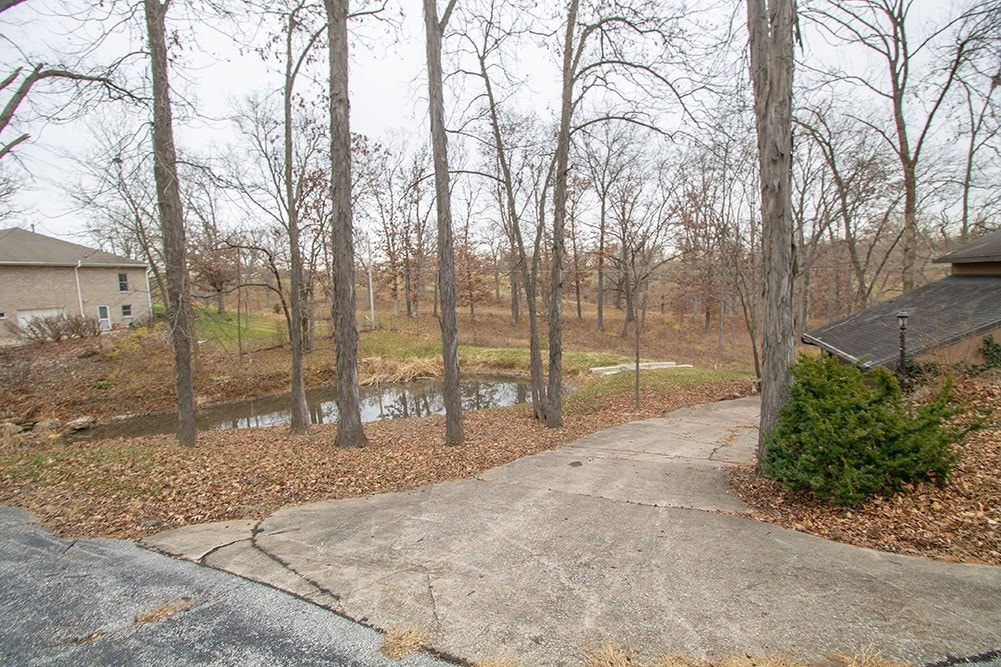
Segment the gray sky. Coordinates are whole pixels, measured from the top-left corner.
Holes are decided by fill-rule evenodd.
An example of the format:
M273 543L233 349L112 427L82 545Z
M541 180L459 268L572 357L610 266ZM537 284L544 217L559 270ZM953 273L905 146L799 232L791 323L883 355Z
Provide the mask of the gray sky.
M397 32L369 19L367 26L352 26L360 36L353 43L351 70L352 129L378 140L391 131L424 132L426 98L421 14L417 10L404 17ZM253 91L279 90L281 80L272 75L256 54L241 54L233 40L216 28L199 28L194 49L181 50L182 63L173 74L172 84L185 96L196 100L202 119L176 125L179 148L204 152L233 140L232 124L222 119L230 112L234 101ZM66 154L84 154L90 145L89 126L102 121L102 108L97 109L63 124L36 120L22 127L32 135L31 142L16 149L22 165L16 168L30 173L15 205L24 212L8 222L35 226L37 232L72 238L83 230L84 220L62 188L74 166ZM57 63L67 56L57 52L66 41L83 42L90 38L79 30L73 35L68 22L58 17L71 2L32 0L6 12L0 20L0 55L7 64L24 61L17 51L33 55L32 62ZM132 37L121 34L88 56L90 61L100 62L143 45L135 43L139 20L133 20ZM38 84L32 93L44 93L43 84ZM315 85L304 80L299 86Z

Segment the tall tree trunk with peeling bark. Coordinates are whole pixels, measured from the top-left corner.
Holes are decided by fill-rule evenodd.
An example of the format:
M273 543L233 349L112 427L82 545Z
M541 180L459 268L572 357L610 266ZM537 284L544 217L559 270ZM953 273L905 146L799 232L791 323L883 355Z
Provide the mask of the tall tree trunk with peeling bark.
M794 356L794 304L793 297L794 251L791 191L793 44L796 21L795 0L747 0L751 80L754 93L754 107L758 141L764 261L764 291L762 397L758 451L758 462L764 459L766 438L777 422L780 409L787 399L790 380L789 368Z
M438 230L438 295L440 302L440 324L442 340L444 369L444 390L443 394L446 416L446 444L458 444L464 441L459 374L456 307L457 301L448 164L447 141L445 130L441 54L442 33L457 0L450 0L443 17L439 21L436 0L423 0L425 24L431 134L434 165Z
M188 280L184 222L177 171L167 67L167 48L165 32L165 18L168 5L157 0L143 0L149 43L153 92L153 138L154 174L163 239L170 321L175 365L175 388L178 416L177 440L181 445L194 446L196 442L192 357L192 313Z
M361 424L358 380L353 233L351 199L351 141L349 124L348 75L348 40L347 30L348 0L324 0L328 20L329 78L331 186L332 215L331 219L334 279L334 300L333 304L336 376L335 380L336 402L338 413L338 428L334 443L337 447L360 447L368 443Z

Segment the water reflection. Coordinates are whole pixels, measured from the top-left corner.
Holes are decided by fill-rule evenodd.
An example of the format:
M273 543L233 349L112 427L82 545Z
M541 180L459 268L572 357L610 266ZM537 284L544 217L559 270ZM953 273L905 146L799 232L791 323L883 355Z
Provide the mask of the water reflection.
M359 393L362 422L369 422L408 417L420 417L444 413L443 384L440 379L399 384L361 387ZM290 423L289 396L258 399L200 410L196 414L197 430L267 427ZM529 394L527 380L486 376L466 376L460 382L462 406L467 411L525 403ZM173 433L176 429L176 416L172 413L141 417L98 425L90 434L93 438L128 437ZM335 423L337 419L334 390L326 388L306 391L310 418L313 424Z

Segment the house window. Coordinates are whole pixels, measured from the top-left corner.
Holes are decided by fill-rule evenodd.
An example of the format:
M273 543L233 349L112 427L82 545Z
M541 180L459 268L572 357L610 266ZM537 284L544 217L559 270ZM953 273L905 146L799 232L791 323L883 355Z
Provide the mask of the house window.
M132 318L132 306L128 304L121 306L121 314L123 318Z
M2 320L6 319L5 314L5 312L0 312L0 320Z
M119 291L124 292L129 291L128 281L128 277L127 273L118 273Z

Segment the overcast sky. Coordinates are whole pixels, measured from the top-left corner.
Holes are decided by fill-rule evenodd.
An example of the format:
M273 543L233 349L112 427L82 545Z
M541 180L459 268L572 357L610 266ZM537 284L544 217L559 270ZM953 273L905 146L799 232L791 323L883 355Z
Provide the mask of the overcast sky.
M177 107L175 115L179 148L200 155L218 152L235 140L232 123L225 120L236 102L251 92L278 91L281 83L255 53L241 52L240 48L265 39L274 28L260 22L240 27L207 17L184 17L190 3L176 0L167 27L178 32L171 56L176 58L171 73ZM422 18L418 0L389 0L393 23L369 19L352 23L351 106L352 130L382 142L391 131L422 139L427 135L425 62ZM66 17L92 16L101 10L79 0L29 0L0 15L0 58L11 67L22 62L72 65L81 68L87 63L105 63L123 54L145 48L141 4L135 0L105 0L104 7L111 7L109 19L99 24ZM16 148L21 165L5 165L29 175L16 203L24 213L2 224L33 225L40 232L79 240L86 221L65 194L65 186L74 179L73 155L85 155L91 145L90 126L108 121L108 104L61 124L32 116L30 106L20 109L17 117L27 122L4 133L8 139L22 131L32 134L32 141ZM517 101L519 108L531 107L551 117L558 98L558 65L553 54L535 48L518 52L518 69L526 84ZM805 48L799 53L817 65L840 65L868 77L881 78L885 65L864 66L864 53L847 47L832 48L815 32L805 34ZM945 10L937 0L918 0L913 9L918 24ZM113 38L101 41L97 37L131 5L139 13L116 30ZM149 65L140 54L132 59L132 79L139 83ZM862 114L875 103L857 89L850 98ZM741 29L743 3L721 5ZM182 97L195 102L201 117L193 118L179 102ZM460 79L446 81L446 101L454 100ZM31 98L46 102L47 82L34 88ZM301 80L297 90L326 84ZM100 45L82 57L74 54L95 43ZM733 46L742 50L742 31ZM455 48L455 40L448 40L445 48ZM807 75L801 71L796 74L801 83Z
M425 132L426 104L422 18L418 10L401 17L397 7L394 29L369 19L367 26L351 26L359 36L353 43L350 78L352 130L379 139L392 131ZM180 61L172 76L172 84L182 95L197 101L200 118L177 123L178 146L202 152L232 140L232 124L224 120L236 101L252 91L279 90L280 83L254 53L241 54L237 43L224 32L228 26L197 26L196 39L180 52ZM65 153L84 154L89 144L89 125L103 121L101 107L92 112L62 124L35 120L19 128L32 134L32 142L17 149L22 166L17 170L30 173L15 205L24 212L5 224L34 225L37 232L72 238L84 229L84 221L63 190L73 164ZM0 57L6 63L23 62L27 53L33 62L59 63L65 59L59 45L93 39L94 28L83 29L61 17L67 4L60 1L30 0L0 15ZM119 30L115 39L109 40L86 59L92 62L105 62L130 49L141 49L141 13L130 30ZM44 93L42 82L32 93ZM314 84L303 80L299 88ZM258 38L263 38L266 32L260 28Z

